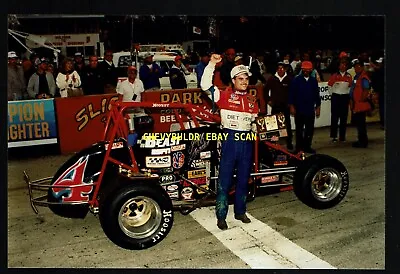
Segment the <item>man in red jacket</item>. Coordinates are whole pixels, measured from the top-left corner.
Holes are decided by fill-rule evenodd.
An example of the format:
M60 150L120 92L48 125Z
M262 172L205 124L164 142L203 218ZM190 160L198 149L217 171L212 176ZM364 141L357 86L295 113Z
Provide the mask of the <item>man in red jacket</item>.
M366 124L366 114L371 110L371 106L368 100L369 95L370 91L370 80L367 74L364 69L364 63L360 60L354 61L354 69L356 74L353 81L352 85L350 89L350 96L351 100L350 104L353 115L353 123L356 125L358 133L358 141L353 143L352 146L358 148L366 148L368 145L368 140Z

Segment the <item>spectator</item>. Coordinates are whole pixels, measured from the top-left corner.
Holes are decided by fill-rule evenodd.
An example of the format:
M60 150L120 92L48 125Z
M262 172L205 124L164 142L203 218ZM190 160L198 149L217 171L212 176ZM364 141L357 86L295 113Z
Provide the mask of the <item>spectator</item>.
M242 65L233 67L230 75L233 84L233 88L229 87L221 92L218 87L212 86L212 77L216 64L222 61L221 55L213 54L209 63L205 69L203 75L201 82L201 87L214 101L220 107L221 120L221 124L225 133L227 133L227 139L222 144L220 167L219 178L217 188L216 207L217 227L222 230L226 230L228 227L225 219L228 212L228 193L232 187L234 170L237 169L237 182L235 188L234 217L244 223L250 223L251 221L246 214L246 199L248 191L248 182L252 163L253 145L251 141L241 140L234 140L235 133L249 133L252 129L252 125L258 113L258 107L255 97L248 94L248 85L251 74L246 66Z
M144 64L140 67L139 74L140 78L143 83L145 91L146 90L159 90L160 88L160 82L159 78L163 78L163 72L161 68L154 62L153 61L153 55L149 53L144 56Z
M290 54L288 53L284 55L282 63L283 63L284 67L285 70L287 74L293 76L294 74L292 67L290 64Z
M65 58L63 61L62 67L56 78L56 84L59 89L60 95L62 97L82 96L83 94L82 90L80 89L81 83L80 75L78 74L76 70L74 70L73 62L70 58Z
M76 72L80 75L85 65L82 53L80 52L76 52L74 55L74 68Z
M294 59L290 64L292 68L293 74L294 72L296 76L297 75L299 71L298 66L300 66L301 65L300 54L298 53L297 52Z
M358 60L357 57L355 60L354 58L351 62L352 65L351 68L350 68L346 71L352 76L353 80L356 74L354 67L354 64L359 61Z
M283 113L285 117L285 123L288 136L286 140L287 142L287 147L289 150L293 150L292 138L292 134L290 114L290 110L288 102L289 92L290 85L292 80L292 76L287 73L285 69L285 64L282 62L278 63L276 72L274 76L269 77L264 88L264 97L267 103L271 108L271 114ZM266 113L266 109L262 112Z
M318 81L316 82L321 82L321 80L320 76L318 72L314 67L310 73L310 76L316 79ZM310 54L306 52L303 54L303 58L302 63L305 61L309 62L310 60ZM300 72L296 75L301 75L303 73L303 69L301 68Z
M307 61L303 61L301 65L302 73L294 78L289 89L289 101L291 115L295 116L296 138L296 151L302 151L309 153L315 153L316 151L311 147L313 138L314 128L315 116L319 117L320 113L321 99L319 94L318 83L316 79L310 75L313 70L312 62Z
M250 66L250 71L252 74L252 76L250 78L250 85L263 84L267 83L266 82L266 78L265 80L264 73L266 72L266 68L264 64L264 57L262 53L258 53L256 56L256 58L252 63Z
M185 76L182 70L182 60L181 62L182 57L178 55L179 56L176 56L174 60L174 64L171 68L169 72L169 76L171 88L174 89L183 89L187 88L187 84L186 81Z
M82 72L81 73L81 79L84 96L85 95L104 94L104 84L103 79L100 68L99 69L98 62L98 57L94 55L93 55L89 57L89 64L83 68Z
M143 82L139 79L137 77L137 68L133 66L129 66L127 70L128 79L123 81L118 85L117 92L120 99L124 102L141 102L141 95L144 90Z
M26 98L26 88L23 68L17 64L18 57L14 51L10 51L8 54L8 72L7 91L8 101L12 101L21 100Z
M376 62L375 68L371 78L371 84L374 91L378 94L379 108L379 113L380 119L381 129L384 129L385 124L384 109L384 97L385 99L384 93L385 81L384 83L385 75L385 70L383 61L383 57L380 57Z
M231 83L230 73L232 69L235 65L234 60L236 53L235 54L235 49L231 48L228 48L225 52L225 57L219 69L220 73L220 78L224 86L228 86L232 84Z
M30 58L25 58L22 63L22 65L24 73L25 85L27 85L30 78L36 71L35 65L34 64L35 60L34 60L36 57L34 53L33 52L30 56Z
M50 98L55 96L56 86L55 82L54 77L51 73L47 72L47 68L49 61L45 58L40 58L38 65L37 72L32 75L29 80L28 84L27 91L30 97L34 99L45 99Z
M115 93L118 80L118 78L115 65L113 63L113 51L111 50L106 50L104 57L104 60L98 64L99 69L103 78L104 84L104 93Z
M351 75L347 71L347 61L343 57L339 65L339 72L332 74L328 82L329 90L332 95L331 98L331 114L330 137L332 138L332 142L336 144L337 140L338 123L340 120L339 133L339 141L343 142L346 141L346 131L348 114L349 104L349 95L350 87L352 84L352 79Z
M357 128L358 136L358 141L354 142L351 146L358 148L366 148L368 145L368 140L366 124L366 118L367 112L371 111L371 106L368 101L368 97L370 92L370 80L367 74L364 69L364 63L361 59L354 62L354 69L356 74L354 80L350 89L350 107L353 114L353 122Z
M205 68L209 62L210 58L210 56L208 52L205 51L200 54L200 62L196 65L195 70L196 75L197 79L197 87L200 88L201 76L202 78L203 73Z
M240 65L244 64L243 63L243 59L242 56L236 56L234 60L235 66Z

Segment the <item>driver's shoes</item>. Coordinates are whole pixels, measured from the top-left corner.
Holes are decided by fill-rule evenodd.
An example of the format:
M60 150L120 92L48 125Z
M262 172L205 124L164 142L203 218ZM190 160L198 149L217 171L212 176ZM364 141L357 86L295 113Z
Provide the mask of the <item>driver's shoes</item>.
M239 220L243 222L244 223L250 223L251 221L247 216L246 214L242 214L236 215L235 213L235 216L234 216L236 220Z
M217 223L217 227L222 230L224 230L228 229L228 228L227 224L225 220L218 220Z

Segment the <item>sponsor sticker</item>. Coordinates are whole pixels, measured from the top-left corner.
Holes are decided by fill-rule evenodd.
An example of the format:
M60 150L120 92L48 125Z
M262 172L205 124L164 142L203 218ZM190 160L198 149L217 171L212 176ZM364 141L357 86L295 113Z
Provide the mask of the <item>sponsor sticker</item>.
M151 151L151 155L165 155L170 154L171 150L170 148L163 148L159 149L152 149Z
M184 150L186 148L186 144L183 144L179 145L171 146L171 150L172 152Z
M288 161L274 161L274 166L279 166L288 165Z
M203 177L205 177L207 173L206 174L206 169L202 169L198 170L192 170L188 171L188 179L198 178Z
M180 169L184 164L185 157L183 153L181 152L176 152L175 154L174 152L172 159L173 157L173 168L178 169Z
M263 177L261 179L261 183L266 183L275 182L279 181L279 175L271 175L273 176L269 176Z
M178 199L179 197L179 191L174 191L176 192L167 192L170 198L173 199Z
M161 139L157 139L148 138L144 139L138 140L138 144L140 144L140 148L162 148L169 147L174 145L178 145L180 141L179 139L170 140L169 138Z
M193 189L190 187L186 187L182 189L181 193L182 197L186 200L188 200L192 199L193 195Z
M162 184L174 182L176 180L175 175L171 174L167 174L169 175L164 175L160 176L160 183L162 183Z
M111 149L122 148L123 146L123 142L115 142L117 143L113 143ZM109 146L109 144L105 144L105 150L107 150Z
M168 168L163 168L159 169L159 172L162 173L169 173L173 172L173 168L171 167L166 167Z
M171 156L169 155L167 156L147 156L146 159L146 167L151 168L161 168L170 167L171 165Z
M208 184L209 181L207 177L203 177L199 178L195 178L190 180L197 185L203 185Z
M211 151L203 151L205 152L200 152L200 158L202 159L206 159L211 158Z
M198 194L202 194L206 192L201 189L197 188L196 191ZM200 185L200 187L206 190L210 189L209 188L208 185L204 184L205 185Z
M193 168L206 168L209 163L209 161L207 161L200 159L196 159L194 160L193 160L190 166Z
M166 189L169 193L169 191L174 191L178 190L179 186L176 184L171 184L167 186L166 185Z
M287 155L278 155L277 154L276 159L274 162L274 166L276 166L287 165L288 163L287 159Z

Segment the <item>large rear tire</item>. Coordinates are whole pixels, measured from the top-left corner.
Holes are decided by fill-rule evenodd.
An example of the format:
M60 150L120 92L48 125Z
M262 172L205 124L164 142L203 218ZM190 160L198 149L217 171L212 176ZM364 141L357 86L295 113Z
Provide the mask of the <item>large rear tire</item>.
M102 228L109 239L117 245L126 249L137 249L135 250L145 249L155 245L160 242L166 237L173 225L173 212L172 203L168 195L159 185L151 183L129 182L126 186L115 191L105 199L100 208L99 216ZM122 180L129 180L129 179L121 177Z
M305 160L300 163L294 175L293 185L296 196L305 204L316 209L325 209L330 208L340 203L347 193L349 186L349 177L348 172L344 165L339 160L327 155L317 154L306 158Z

